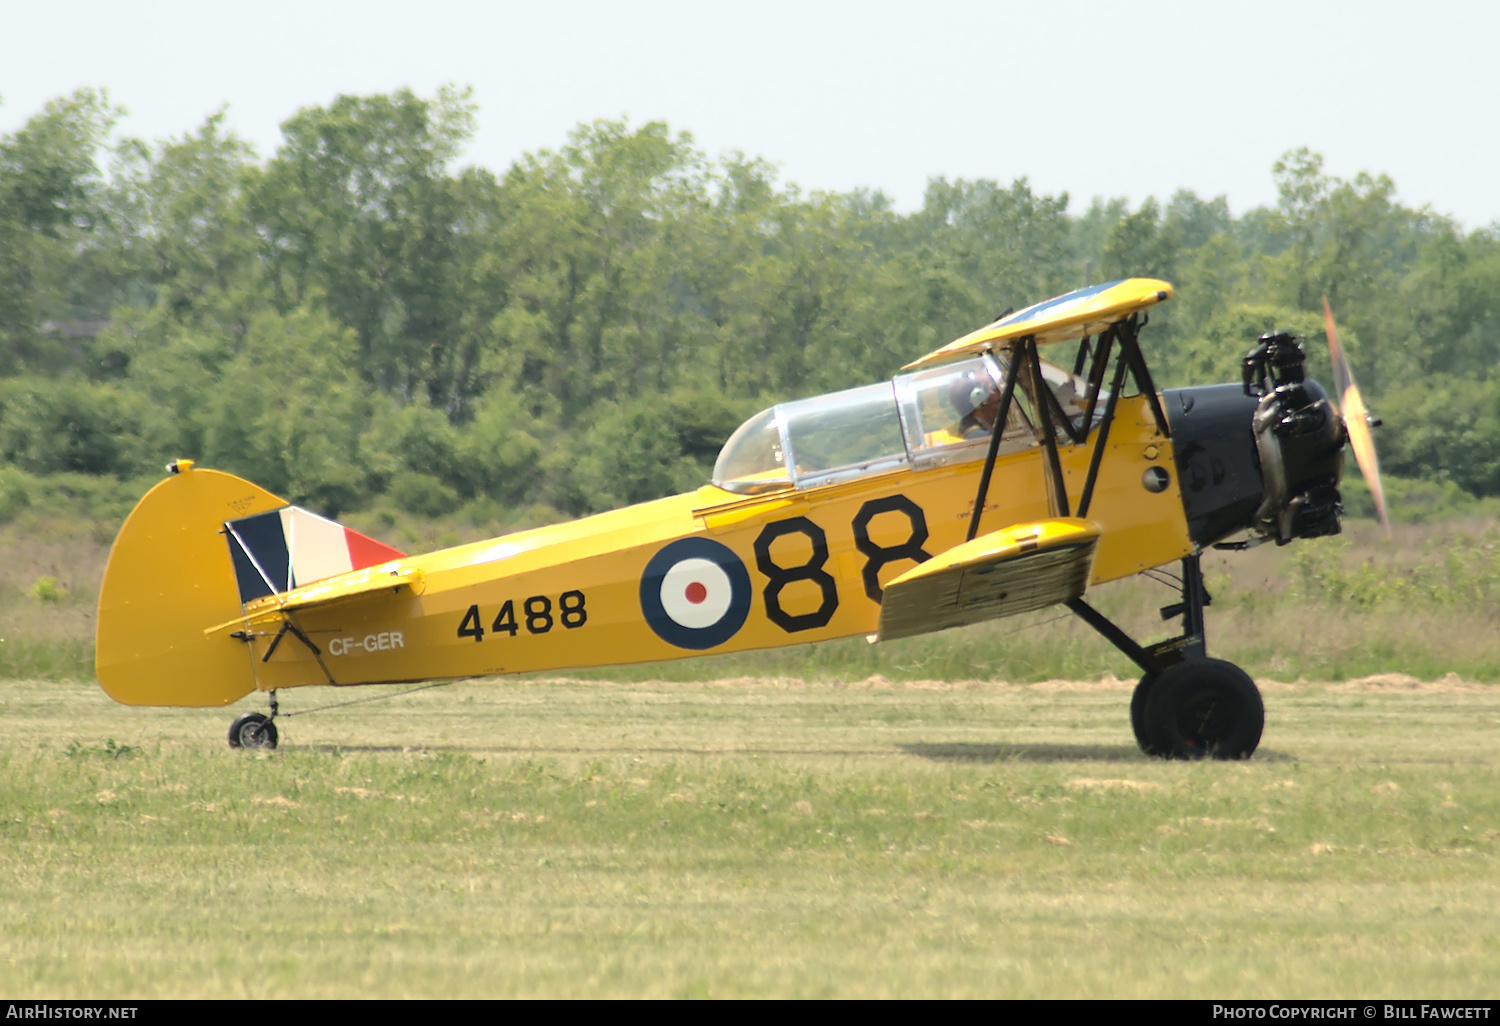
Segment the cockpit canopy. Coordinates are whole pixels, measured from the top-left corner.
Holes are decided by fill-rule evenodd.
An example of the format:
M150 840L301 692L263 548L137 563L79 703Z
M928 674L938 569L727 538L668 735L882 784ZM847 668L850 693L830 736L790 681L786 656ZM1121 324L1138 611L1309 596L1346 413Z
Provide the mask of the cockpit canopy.
M782 404L760 412L742 424L724 445L714 468L713 484L730 492L749 494L822 485L902 468L922 469L983 458L1006 375L1006 361L987 355L899 375L890 381ZM1081 425L1087 385L1083 379L1043 360L1043 377L1069 418ZM1024 388L1017 388L1002 436L1001 452L1014 451L1036 443Z

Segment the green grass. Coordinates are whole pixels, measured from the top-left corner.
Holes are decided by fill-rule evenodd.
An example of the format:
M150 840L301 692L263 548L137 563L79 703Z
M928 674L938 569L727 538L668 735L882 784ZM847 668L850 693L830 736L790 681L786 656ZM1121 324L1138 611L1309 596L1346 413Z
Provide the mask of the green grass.
M834 684L771 680L685 684L516 681L473 684L281 721L283 748L269 755L230 751L222 739L232 712L121 708L84 684L0 683L0 992L26 997L515 996L1475 997L1491 993L1500 945L1499 691L1478 685L1385 683L1267 687L1268 731L1256 759L1244 764L1170 764L1144 759L1129 738L1127 684ZM289 713L367 693L284 691Z

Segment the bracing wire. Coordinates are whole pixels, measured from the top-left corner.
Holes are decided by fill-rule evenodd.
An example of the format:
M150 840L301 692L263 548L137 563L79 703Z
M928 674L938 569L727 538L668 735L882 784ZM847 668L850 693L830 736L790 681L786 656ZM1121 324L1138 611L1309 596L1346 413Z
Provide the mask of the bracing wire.
M396 693L378 695L296 711L279 713L277 718L284 718L376 701L401 697L434 688L449 686L475 678L462 678L460 679L431 683Z

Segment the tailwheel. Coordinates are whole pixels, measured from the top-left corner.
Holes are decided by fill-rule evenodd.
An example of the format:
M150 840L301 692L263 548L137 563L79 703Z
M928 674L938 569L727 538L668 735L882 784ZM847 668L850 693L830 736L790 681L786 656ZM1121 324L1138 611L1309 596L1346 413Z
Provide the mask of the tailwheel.
M1259 691L1250 676L1234 664L1211 658L1195 658L1176 663L1153 677L1149 672L1137 689L1137 695L1145 690L1144 715L1136 729L1142 749L1152 754L1179 759L1200 759L1206 757L1223 760L1248 758L1257 748L1264 726L1264 705ZM1136 702L1132 702L1133 723Z
M229 729L228 742L231 747L255 750L268 750L277 748L278 732L270 718L260 712L248 712L236 718Z

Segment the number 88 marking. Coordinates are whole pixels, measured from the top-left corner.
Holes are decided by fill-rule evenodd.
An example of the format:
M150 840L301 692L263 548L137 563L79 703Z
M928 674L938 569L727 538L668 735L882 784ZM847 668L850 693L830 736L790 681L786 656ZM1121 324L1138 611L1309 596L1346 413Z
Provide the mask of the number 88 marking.
M866 502L854 517L852 525L857 549L867 557L862 573L862 578L868 597L879 604L883 598L883 591L878 578L880 570L889 563L908 559L920 564L932 557L922 547L929 535L922 508L905 496L900 494ZM884 548L869 537L869 523L879 514L899 511L908 519L909 533L906 542Z
M825 532L809 519L798 516L766 525L754 542L757 567L769 580L763 593L767 618L789 633L822 627L828 623L838 605L836 580L822 569L829 556ZM787 585L802 580L815 581L823 599L814 612L798 615L789 614L781 606L781 592ZM811 542L812 553L808 561L800 566L782 567L773 562L770 550L772 543L784 535L801 534Z
M769 580L763 593L767 618L789 633L823 627L829 622L838 605L837 581L823 569L829 557L826 533L806 517L799 516L765 525L754 543L757 567ZM861 574L866 594L878 604L884 598L878 575L887 564L903 560L921 563L932 557L923 547L930 534L922 508L904 495L894 495L868 501L861 506L851 524L856 548L867 557ZM787 585L805 580L817 583L822 600L816 611L799 615L787 613L781 605L781 592ZM771 546L777 539L790 534L802 534L811 544L812 552L807 562L799 566L781 567L771 557ZM869 529L872 520L883 513L900 513L907 518L909 526L908 539L896 545L884 546L870 538Z

